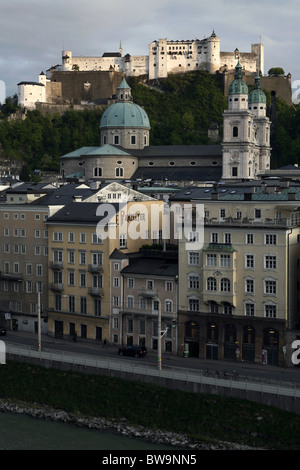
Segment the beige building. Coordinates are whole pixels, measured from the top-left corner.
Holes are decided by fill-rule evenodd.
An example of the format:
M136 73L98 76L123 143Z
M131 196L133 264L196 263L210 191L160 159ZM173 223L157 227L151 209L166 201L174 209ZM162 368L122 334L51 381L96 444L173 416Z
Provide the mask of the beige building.
M162 336L161 340L162 352L177 353L177 331L176 327L177 313L178 285L178 275L177 252L163 251L148 249L142 249L140 253L124 256L116 249L111 256L111 302L113 306L111 322L111 341L123 345L142 344L146 346L148 350L157 350L159 338L158 329L158 317L160 313Z
M179 333L178 352L203 358L239 360L262 363L266 361L270 364L283 364L287 331L299 326L300 236L300 214L298 209L299 187L271 186L259 183L256 187L252 185L221 185L217 188L192 188L188 195L186 191L173 197L173 203L203 205L204 213L204 242L201 249L187 249L186 239L179 240L179 304L178 311Z

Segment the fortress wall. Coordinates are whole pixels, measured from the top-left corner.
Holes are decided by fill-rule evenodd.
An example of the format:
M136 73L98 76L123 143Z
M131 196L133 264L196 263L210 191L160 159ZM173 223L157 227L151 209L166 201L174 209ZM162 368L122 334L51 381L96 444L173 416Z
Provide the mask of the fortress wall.
M96 104L106 103L108 98L116 94L116 88L120 85L123 75L122 73L113 71L111 72L89 71L85 72L75 71L53 71L51 81L61 83L62 91L62 99L68 101L73 104L79 104L83 101L93 102Z

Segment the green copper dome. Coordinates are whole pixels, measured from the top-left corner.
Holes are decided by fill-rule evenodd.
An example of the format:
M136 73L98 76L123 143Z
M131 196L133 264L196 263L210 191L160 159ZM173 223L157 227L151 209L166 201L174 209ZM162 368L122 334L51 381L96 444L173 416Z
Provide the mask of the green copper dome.
M228 93L229 95L238 94L248 94L248 87L242 77L242 67L239 62L237 63L235 70L235 77L233 81L231 83L229 87Z
M125 127L136 128L145 128L150 129L150 124L148 116L144 109L132 102L131 90L124 76L121 83L117 90L117 98L116 102L109 106L102 115L100 122L100 128L108 128L106 127L115 128Z
M249 100L248 102L249 104L254 103L266 103L266 96L262 89L261 90L260 77L258 73L255 78L255 82L254 87L249 96Z

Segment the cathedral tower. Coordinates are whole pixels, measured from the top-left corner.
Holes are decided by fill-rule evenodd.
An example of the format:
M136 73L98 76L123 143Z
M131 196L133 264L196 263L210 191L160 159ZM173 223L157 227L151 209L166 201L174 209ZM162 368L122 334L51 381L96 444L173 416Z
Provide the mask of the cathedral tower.
M242 67L238 61L235 71L235 77L229 88L228 95L228 110L224 110L223 117L224 130L223 137L223 167L222 178L231 180L252 179L257 179L270 165L270 122L266 115L266 97L260 86L260 79L257 74L253 91L248 96L248 88L243 78Z

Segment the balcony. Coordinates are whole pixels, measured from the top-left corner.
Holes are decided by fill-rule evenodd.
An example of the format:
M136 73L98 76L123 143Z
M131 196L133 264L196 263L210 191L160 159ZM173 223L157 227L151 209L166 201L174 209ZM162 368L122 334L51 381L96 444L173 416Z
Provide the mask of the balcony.
M0 272L0 280L10 281L19 282L23 281L24 277L24 275L20 273L5 273L1 271Z
M88 294L92 296L101 297L105 296L104 295L104 289L101 287L90 287L88 290Z
M88 267L88 271L93 274L96 274L103 273L103 265L91 264Z
M157 298L158 296L158 291L156 290L144 288L140 288L138 291L139 296L150 298Z
M62 283L55 282L50 284L50 289L53 291L58 292L62 292L64 289L63 283Z
M63 261L52 261L49 263L49 267L52 269L63 269L64 266Z

